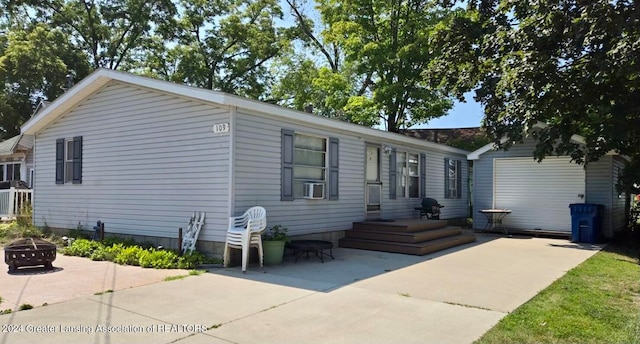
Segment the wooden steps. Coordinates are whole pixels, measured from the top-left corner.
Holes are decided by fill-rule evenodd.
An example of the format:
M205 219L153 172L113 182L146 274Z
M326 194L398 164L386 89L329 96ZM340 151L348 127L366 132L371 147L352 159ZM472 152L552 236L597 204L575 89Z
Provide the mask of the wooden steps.
M417 255L423 255L476 241L474 234L464 234L460 227L447 226L447 221L438 220L400 219L398 220L384 220L357 222L353 224L353 229L346 232L345 237L339 240L339 247L371 250Z

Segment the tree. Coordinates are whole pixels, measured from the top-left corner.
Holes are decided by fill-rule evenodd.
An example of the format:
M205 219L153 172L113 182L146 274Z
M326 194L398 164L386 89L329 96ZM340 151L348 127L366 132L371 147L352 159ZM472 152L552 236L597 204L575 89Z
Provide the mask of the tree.
M310 61L320 66L315 68L319 73L311 80L317 96L309 98L318 114L367 125L384 124L387 130L394 132L445 114L452 105L450 99L438 90L425 83L420 74L428 65L433 56L427 44L431 30L446 13L433 6L430 1L412 0L383 1L377 0L317 0L317 10L321 18L321 23L314 23L302 10L304 4L291 0L287 0L299 28L303 34L306 47L312 51ZM325 111L328 107L325 101L328 97L334 97L330 104L336 106L333 111ZM323 28L320 34L315 32L316 24ZM308 62L299 66L307 66Z
M104 68L117 69L120 65L138 45L156 29L162 30L164 26L173 24L171 20L177 9L171 0L146 1L142 0L104 0L100 1L78 0L0 0L1 4L12 14L31 15L31 20L36 23L42 23L60 28L73 37L73 42L89 56L92 68Z
M174 27L162 32L166 38L157 37L152 41L148 41L142 54L145 58L139 59L143 73L180 83L232 93L258 99L263 97L271 80L268 71L268 63L284 52L288 51L292 33L289 29L277 26L276 21L282 18L281 8L276 0L220 0L216 1L197 0L181 2L181 14Z
M71 69L80 79L90 73L86 55L71 46L69 37L62 31L50 28L43 24L39 24L26 29L14 27L8 34L0 52L0 79L4 86L0 91L0 126L3 132L0 138L5 139L19 134L21 124L29 118L40 99L53 100L64 92L63 88L68 86L66 76Z
M469 1L466 9L459 9L439 27L431 43L443 52L432 64L426 77L461 99L464 92L475 89L475 99L484 105L485 115L483 124L497 146L505 149L522 140L528 132L538 141L534 154L538 160L553 154L568 154L578 163L594 161L613 150L634 160L640 160L640 20L637 5L634 1L607 1L547 0L539 1L475 0ZM573 134L578 134L586 138L583 144L571 140ZM534 131L530 130L538 123L546 124ZM444 5L453 6L452 1L443 1Z

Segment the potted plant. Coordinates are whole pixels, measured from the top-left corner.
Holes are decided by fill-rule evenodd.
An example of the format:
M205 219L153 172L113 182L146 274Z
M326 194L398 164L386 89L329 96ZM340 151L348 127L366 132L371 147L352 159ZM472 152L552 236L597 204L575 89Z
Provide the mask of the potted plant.
M281 225L275 225L267 230L262 236L264 255L264 265L274 265L281 264L284 256L285 243L288 242L287 228Z

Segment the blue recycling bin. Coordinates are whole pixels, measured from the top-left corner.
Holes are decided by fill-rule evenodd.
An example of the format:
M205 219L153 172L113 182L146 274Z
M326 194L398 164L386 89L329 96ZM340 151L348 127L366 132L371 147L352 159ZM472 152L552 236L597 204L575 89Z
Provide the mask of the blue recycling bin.
M594 244L600 242L602 238L601 234L602 210L603 206L598 204L583 203L569 204L571 213L572 223L572 233L571 238L573 242Z

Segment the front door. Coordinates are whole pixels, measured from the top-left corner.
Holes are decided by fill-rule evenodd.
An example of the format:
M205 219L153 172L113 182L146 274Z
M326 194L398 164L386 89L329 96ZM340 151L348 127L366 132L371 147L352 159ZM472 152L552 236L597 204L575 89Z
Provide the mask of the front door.
M380 153L381 149L380 146L367 144L366 147L366 166L365 177L366 181L365 190L365 199L366 217L369 219L380 217L382 188L381 177L381 160Z

